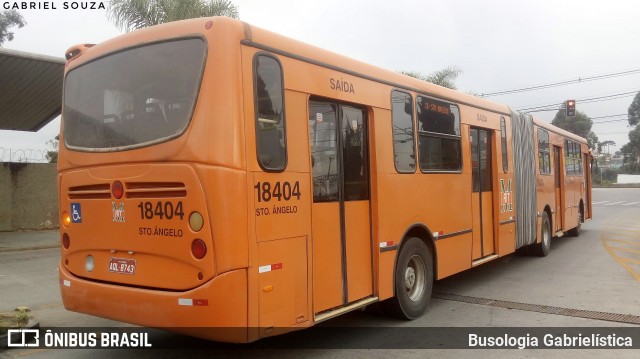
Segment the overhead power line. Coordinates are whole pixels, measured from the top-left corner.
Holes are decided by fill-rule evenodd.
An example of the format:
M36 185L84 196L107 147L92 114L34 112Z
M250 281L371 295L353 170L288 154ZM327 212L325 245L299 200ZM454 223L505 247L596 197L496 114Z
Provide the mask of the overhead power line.
M540 85L513 89L507 90L488 93L482 93L480 97L485 97L518 93L538 90L562 86L584 82L594 81L599 80L616 77L623 76L631 75L640 73L640 69L636 69L634 70L630 70L600 75L586 77L582 78L580 77L576 79L563 81Z
M640 91L637 90L635 91L627 92L609 95L578 99L575 100L576 104L583 103L588 103L605 101L612 100L635 95ZM541 105L532 107L520 108L516 109L519 111L533 112L551 110L559 110L564 103L563 101L559 103L554 103L545 105Z
M593 121L593 123L594 125L599 124L611 123L612 122L629 121L626 118L624 119L609 120L603 121Z
M628 117L628 114L624 113L626 114L613 115L601 116L595 117L591 117L592 120L595 119L607 118L623 116ZM624 120L626 120L625 118Z

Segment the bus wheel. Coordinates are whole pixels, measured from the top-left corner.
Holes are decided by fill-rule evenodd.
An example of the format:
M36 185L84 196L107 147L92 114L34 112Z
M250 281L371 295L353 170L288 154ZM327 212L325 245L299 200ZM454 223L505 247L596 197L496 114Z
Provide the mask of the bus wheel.
M568 234L573 237L577 237L580 235L582 220L583 222L583 217L582 210L580 210L578 214L578 222L577 226L568 231Z
M550 250L551 238L552 237L551 232L550 220L546 211L542 211L541 230L541 242L534 245L534 253L539 256L547 256Z
M384 302L384 308L387 312L395 317L402 319L414 319L420 316L425 310L430 300L433 284L433 262L432 255L427 245L421 239L414 237L410 237L402 247L397 261L394 278L394 284L396 296Z

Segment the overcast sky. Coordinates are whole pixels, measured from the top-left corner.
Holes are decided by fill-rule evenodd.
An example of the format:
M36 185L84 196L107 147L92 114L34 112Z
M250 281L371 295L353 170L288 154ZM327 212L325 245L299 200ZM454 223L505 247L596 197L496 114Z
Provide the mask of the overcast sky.
M297 1L289 0L233 0L239 9L241 20L338 53L395 71L404 70L420 71L426 74L453 65L464 71L456 82L459 90L481 94L636 70L640 70L640 1L627 0L589 1L510 1L493 0L489 1L349 0ZM601 141L614 140L618 148L628 141L626 114L633 97L640 89L640 71L630 74L535 91L489 97L517 109L560 103L568 99L577 99L577 109L594 118L594 130ZM15 40L4 44L5 48L62 57L66 49L77 43L98 43L122 33L107 19L105 10L75 10L63 8L66 1L54 0L57 10L19 10L29 25L21 29L15 29ZM58 134L60 123L59 118L35 134L0 130L0 148L25 149L45 149L46 142ZM614 100L581 103L581 99L589 99L623 93ZM534 114L548 122L554 118L555 110ZM0 6L14 1L0 0Z

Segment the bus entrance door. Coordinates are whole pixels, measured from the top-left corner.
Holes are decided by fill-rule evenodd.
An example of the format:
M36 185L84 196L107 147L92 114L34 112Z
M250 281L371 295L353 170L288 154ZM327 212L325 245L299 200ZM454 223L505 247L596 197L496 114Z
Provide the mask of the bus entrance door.
M472 168L472 189L473 229L472 260L475 260L486 257L495 253L494 236L493 198L492 183L492 168L491 133L489 129L471 128L470 133Z
M553 221L554 225L554 232L564 229L564 208L562 196L562 183L564 182L563 175L563 167L561 163L561 148L557 146L553 146L554 150L554 167L555 189L555 220Z
M369 177L366 111L354 107L323 100L310 100L309 105L309 131L313 186L312 225L313 249L313 278L314 314L338 308L372 295L373 291L372 270L372 255L370 229Z

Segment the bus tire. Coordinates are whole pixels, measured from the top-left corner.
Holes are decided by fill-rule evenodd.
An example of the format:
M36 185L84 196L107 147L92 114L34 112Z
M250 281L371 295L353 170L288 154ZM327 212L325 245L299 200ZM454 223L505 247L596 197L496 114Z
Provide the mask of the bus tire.
M550 221L547 212L543 210L542 214L541 225L541 239L540 243L536 243L534 246L534 254L542 257L547 256L550 250L551 238L552 238Z
M409 237L401 248L397 261L394 276L394 281L395 297L391 298L383 303L385 311L389 314L397 318L407 320L411 320L416 318L423 314L430 300L433 287L434 274L433 267L433 259L432 254L428 246L420 239L416 237Z
M573 237L577 237L580 235L581 229L581 225L583 220L583 216L582 209L580 209L578 215L578 222L577 226L568 231L568 234Z

